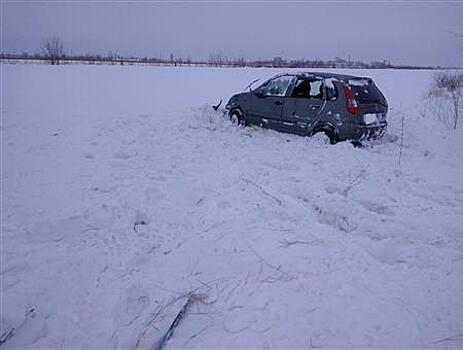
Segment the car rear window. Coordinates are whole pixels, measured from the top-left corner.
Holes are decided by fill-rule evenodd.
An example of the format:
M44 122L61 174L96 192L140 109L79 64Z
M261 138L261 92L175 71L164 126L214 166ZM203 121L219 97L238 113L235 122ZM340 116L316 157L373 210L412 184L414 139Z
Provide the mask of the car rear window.
M386 101L384 97L380 91L376 86L372 80L367 78L360 78L356 79L349 79L348 82L355 96L356 100L360 103L378 103L386 105Z

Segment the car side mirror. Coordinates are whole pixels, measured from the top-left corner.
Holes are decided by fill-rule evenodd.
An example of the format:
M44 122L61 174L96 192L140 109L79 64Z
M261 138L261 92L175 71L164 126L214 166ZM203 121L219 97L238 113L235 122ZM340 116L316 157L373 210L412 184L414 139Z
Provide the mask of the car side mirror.
M254 94L258 97L260 98L264 97L263 91L261 90L257 91L255 91Z

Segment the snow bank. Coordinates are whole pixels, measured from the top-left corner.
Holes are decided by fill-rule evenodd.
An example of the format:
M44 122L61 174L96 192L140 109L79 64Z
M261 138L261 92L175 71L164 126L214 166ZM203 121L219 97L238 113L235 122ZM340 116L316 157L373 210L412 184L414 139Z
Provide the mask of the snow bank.
M148 67L3 65L3 159L4 165L2 275L3 297L2 334L14 329L4 348L150 348L159 342L190 295L194 301L166 346L171 347L289 347L423 347L458 348L462 346L463 306L461 299L463 286L462 241L463 225L462 130L450 131L436 119L418 114L425 90L430 86L431 71L346 71L373 78L390 102L389 127L386 137L359 150L344 142L331 147L318 138L311 139L254 128L236 128L208 105L238 92L255 78L266 79L277 72L269 69L236 69ZM402 151L399 160L402 117L405 125Z

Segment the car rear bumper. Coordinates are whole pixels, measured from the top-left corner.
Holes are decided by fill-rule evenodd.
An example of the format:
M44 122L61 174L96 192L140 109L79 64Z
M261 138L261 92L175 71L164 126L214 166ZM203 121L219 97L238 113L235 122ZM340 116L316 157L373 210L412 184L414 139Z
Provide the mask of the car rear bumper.
M359 141L366 140L375 140L379 139L383 137L386 131L387 127L387 123L386 121L382 121L382 122L371 125L360 126L355 129L354 132L354 139Z

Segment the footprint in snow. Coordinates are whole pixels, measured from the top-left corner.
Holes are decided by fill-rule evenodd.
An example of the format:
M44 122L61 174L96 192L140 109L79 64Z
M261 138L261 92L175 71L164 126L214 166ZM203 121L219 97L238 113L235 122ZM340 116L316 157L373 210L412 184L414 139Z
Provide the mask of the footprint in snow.
M358 202L365 208L371 212L373 212L380 215L391 216L395 216L395 212L390 208L387 206L380 203L376 203L364 200Z
M95 159L95 155L89 152L88 152L84 154L84 157L87 159Z
M129 154L122 151L116 151L118 152L114 153L113 158L117 159L126 160L131 158L133 156Z
M328 225L337 229L343 232L349 233L355 230L357 227L354 223L350 222L346 216L340 215L334 212L330 212L326 211L320 207L316 206L314 208L318 215L318 219L320 223Z

